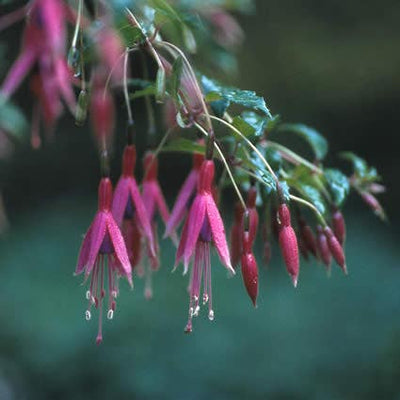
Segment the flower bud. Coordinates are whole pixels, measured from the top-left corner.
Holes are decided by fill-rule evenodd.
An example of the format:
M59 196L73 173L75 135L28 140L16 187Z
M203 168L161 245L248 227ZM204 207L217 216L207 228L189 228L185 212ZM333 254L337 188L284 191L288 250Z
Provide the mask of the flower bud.
M294 285L296 288L297 284L299 271L299 252L297 239L294 230L290 224L290 213L289 209L286 204L281 204L278 209L278 213L281 225L279 233L279 241L281 250L286 266L288 272L292 279Z
M373 211L376 215L382 219L385 219L385 213L382 206L381 205L375 196L368 192L361 192L361 196L364 201Z
M332 223L333 231L340 244L343 246L345 240L346 234L346 229L344 217L340 210L336 210L333 212L332 219Z
M300 233L301 241L303 242L305 249L314 255L314 257L317 257L317 245L315 237L313 232L311 228L301 216L299 217Z
M258 270L257 263L255 259L254 255L251 251L250 247L250 243L249 232L243 232L243 253L241 259L242 274L244 283L248 294L252 301L255 307L258 293Z
M317 239L318 253L320 258L328 270L330 269L332 258L331 252L330 252L326 236L325 236L322 228L319 224L317 227Z
M337 262L342 269L345 274L347 274L347 269L346 265L344 252L342 247L333 232L330 227L325 227L324 229L324 233L327 239L328 246L331 253L336 262Z
M211 193L212 189L212 182L213 184L215 170L214 163L212 160L205 160L202 165L201 169L200 170L198 184L198 190L201 194L202 193L206 192Z

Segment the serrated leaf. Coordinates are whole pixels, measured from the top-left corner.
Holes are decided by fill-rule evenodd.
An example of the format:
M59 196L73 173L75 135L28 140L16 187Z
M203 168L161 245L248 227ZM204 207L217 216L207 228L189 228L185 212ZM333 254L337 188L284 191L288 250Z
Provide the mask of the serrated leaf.
M343 152L339 155L344 159L351 162L354 168L354 172L357 176L357 177L365 182L373 182L381 179L377 172L376 168L369 166L365 160L355 154L351 152Z
M162 152L172 152L195 153L200 153L204 154L205 150L205 146L197 143L194 141L189 140L189 139L180 138L170 141L162 150Z
M255 129L241 117L237 116L233 118L232 125L239 130L242 134L248 138L254 135L255 131Z
M254 131L252 134L255 138L258 138L263 136L265 129L269 120L264 117L262 117L256 113L252 111L244 111L241 115L242 120L252 127Z
M336 207L341 207L346 199L350 192L350 184L348 178L340 171L336 169L324 169L324 175L326 179L330 192L332 196L332 199Z
M328 151L328 143L326 139L318 132L314 129L303 124L290 124L286 123L279 126L277 130L279 131L297 134L309 143L314 153L317 160L321 160L324 159Z
M23 140L28 127L28 124L22 112L14 105L9 101L2 97L0 97L0 130L4 131L9 135L18 140Z
M206 94L210 92L214 92L218 93L225 102L225 112L231 103L238 104L250 109L257 110L263 112L268 118L272 118L272 116L266 105L264 98L259 96L253 91L243 90L232 87L227 87L223 86L218 82L207 77L203 75L201 77L201 83Z

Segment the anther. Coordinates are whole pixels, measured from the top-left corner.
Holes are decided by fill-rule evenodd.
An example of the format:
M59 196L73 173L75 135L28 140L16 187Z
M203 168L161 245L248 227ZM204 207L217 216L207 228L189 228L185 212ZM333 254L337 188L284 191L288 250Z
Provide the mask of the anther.
M114 311L111 309L109 309L107 313L107 317L110 321L111 320L113 319Z
M88 322L91 318L91 312L88 310L86 310L85 313L85 318Z
M212 321L214 320L215 314L214 316L214 311L212 310L210 310L208 316L209 320Z
M85 296L88 301L91 297L91 294L89 290L87 291L86 292Z
M204 305L208 302L209 296L208 298L208 294L204 293L203 296L203 305Z

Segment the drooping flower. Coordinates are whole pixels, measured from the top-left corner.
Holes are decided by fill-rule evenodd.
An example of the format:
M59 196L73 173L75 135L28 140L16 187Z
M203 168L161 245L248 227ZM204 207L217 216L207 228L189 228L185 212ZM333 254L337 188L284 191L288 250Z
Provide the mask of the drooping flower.
M81 248L75 272L76 276L84 272L85 282L91 274L90 287L86 294L88 301L88 307L85 314L87 320L91 320L91 310L92 306L99 310L97 344L102 343L102 317L104 298L108 291L107 318L112 320L116 305L116 300L118 293L118 279L124 276L132 287L132 271L123 237L115 220L111 212L112 194L112 185L109 178L102 178L99 185L98 194L99 198L98 203L98 211L84 238ZM106 280L108 284L106 288Z
M151 257L155 258L155 251L153 234L152 229L146 209L141 196L134 176L134 172L136 160L136 149L134 145L127 145L124 150L122 165L122 173L115 190L112 207L112 212L117 223L121 228L124 235L130 261L133 267L137 265L140 259L141 236L143 235L148 242Z
M286 204L281 204L278 209L278 213L280 225L279 230L279 241L282 253L286 266L288 272L292 279L293 283L295 287L297 286L299 270L299 253L298 244L295 232L291 225L291 220L290 213L289 209Z
M194 153L193 158L193 164L192 169L181 188L176 200L175 204L171 212L170 218L168 220L164 237L168 237L178 228L180 224L183 220L187 211L190 206L197 186L199 171L204 160L204 154Z
M2 95L7 98L12 95L35 64L37 64L39 73L42 77L42 81L50 80L53 87L52 92L42 90L46 95L59 99L62 97L72 112L75 106L75 99L72 87L72 75L68 69L65 56L66 32L66 9L60 0L35 0L31 4L28 12L29 16L24 30L21 53L10 69L6 78L2 85L1 90Z
M344 217L340 210L336 209L335 209L332 215L332 225L333 231L339 242L343 247L343 243L344 244L346 236L346 227Z
M152 152L148 151L145 155L143 162L145 172L142 187L143 198L148 218L152 227L155 246L156 257L152 259L152 268L155 270L159 268L159 250L156 219L157 212L160 216L166 226L167 225L170 217L169 211L158 180L158 161ZM173 240L177 242L176 234L173 229L170 233Z
M211 270L209 254L210 250L210 243L214 244L222 264L233 274L235 273L231 265L229 251L225 235L225 231L223 223L212 193L212 189L215 171L214 162L211 160L205 160L202 165L200 170L197 189L197 193L185 222L176 256L175 267L183 260L185 274L188 270L190 261L194 252L194 259L189 290L190 294L189 319L185 332L191 332L192 328L192 317L197 315L199 310L199 298L202 274L204 276L203 303L209 302L209 319L214 319L214 312L212 307L211 290Z

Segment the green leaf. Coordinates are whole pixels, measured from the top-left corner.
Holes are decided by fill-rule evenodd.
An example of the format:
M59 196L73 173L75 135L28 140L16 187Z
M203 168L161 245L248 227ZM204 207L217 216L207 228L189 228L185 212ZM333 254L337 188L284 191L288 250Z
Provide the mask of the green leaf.
M248 138L254 135L255 131L255 129L241 117L237 116L233 118L232 125L238 129L242 134Z
M27 131L28 125L24 115L22 113L17 107L3 97L0 97L0 130L4 130L7 134L20 141L25 138L25 132Z
M317 160L321 160L324 159L328 151L328 143L326 139L318 132L314 129L303 124L281 124L277 130L296 134L298 135L308 142L312 149L314 153Z
M253 132L251 136L258 138L263 136L265 129L269 120L264 117L262 117L256 113L252 111L244 111L241 115L241 117L247 124L253 128Z
M325 201L321 193L315 187L297 180L296 182L292 182L292 186L301 193L302 197L303 196L315 206L323 216L326 212L326 206Z
M343 152L339 155L344 159L351 162L354 168L354 172L358 178L365 182L372 182L380 180L380 177L377 172L376 168L369 166L366 161L358 156L351 152Z
M324 175L326 179L328 186L332 196L332 199L336 207L341 207L346 199L350 192L350 184L348 178L340 171L336 169L324 169Z
M255 92L246 90L241 90L236 88L230 87L225 87L220 84L216 81L202 75L201 78L201 83L206 94L210 92L214 92L218 93L225 102L225 112L231 103L238 104L251 109L260 111L264 113L268 118L272 118L272 116L266 105L264 98L258 96Z
M192 153L190 154L196 153L200 153L204 154L205 150L205 146L197 143L194 141L187 139L181 138L170 141L162 150L162 152L177 152Z

